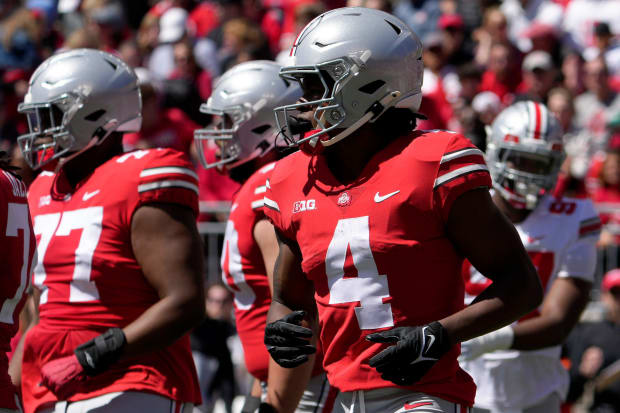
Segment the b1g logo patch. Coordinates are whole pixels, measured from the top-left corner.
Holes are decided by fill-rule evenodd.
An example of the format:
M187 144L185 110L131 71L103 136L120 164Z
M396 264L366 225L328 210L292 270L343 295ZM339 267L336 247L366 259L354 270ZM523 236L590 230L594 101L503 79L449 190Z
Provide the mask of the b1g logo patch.
M295 202L293 208L293 213L296 213L309 210L315 210L316 208L316 203L314 199L310 199L308 200L304 200Z

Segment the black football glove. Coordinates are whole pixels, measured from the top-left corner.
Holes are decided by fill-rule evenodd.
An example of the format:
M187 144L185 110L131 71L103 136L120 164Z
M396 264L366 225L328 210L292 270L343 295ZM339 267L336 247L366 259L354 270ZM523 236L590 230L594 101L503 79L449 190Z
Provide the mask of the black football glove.
M301 321L305 315L305 311L296 311L287 315L281 319L266 325L264 341L268 351L273 359L281 366L287 368L291 368L299 366L308 360L308 355L312 354L316 352L316 348L309 343L309 340L312 336L312 330L301 326Z
M433 322L425 326L405 327L399 327L389 330L368 335L367 340L378 343L396 343L369 359L369 365L378 371L383 379L399 385L410 385L420 380L444 354L450 350L451 344L446 331L439 322Z

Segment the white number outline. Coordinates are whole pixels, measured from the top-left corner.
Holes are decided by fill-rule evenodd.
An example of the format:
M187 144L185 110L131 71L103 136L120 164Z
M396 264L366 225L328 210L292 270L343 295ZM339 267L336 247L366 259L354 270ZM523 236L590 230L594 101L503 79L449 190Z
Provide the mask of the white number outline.
M20 279L20 283L15 294L12 298L5 300L0 311L0 322L8 324L14 324L14 313L16 308L22 297L25 290L29 283L29 268L33 268L36 263L37 258L37 254L33 254L32 263L29 258L30 252L30 227L29 212L27 204L17 203L7 203L7 225L5 235L8 237L18 237L20 228L23 232L23 253Z
M251 308L256 299L255 293L246 281L241 262L242 258L239 249L238 243L239 235L234 225L234 221L228 220L226 225L223 249L220 262L222 270L222 279L225 284L229 286L234 296L235 307L240 310L247 310ZM228 272L233 281L237 289L232 288L230 284L230 279L226 276L225 267L227 257L228 259Z
M328 247L325 261L326 271L330 293L329 304L338 304L354 302L360 302L360 306L354 308L360 329L367 330L394 326L393 315L390 303L383 303L383 298L390 297L387 276L379 273L370 246L369 216L363 217L340 219L337 224L331 241ZM358 273L357 277L344 278L344 268L347 251L350 247L354 265Z
M49 289L44 283L47 276L44 265L45 257L50 241L56 236L69 236L73 230L83 229L74 256L74 270L70 286L69 302L79 302L94 301L99 299L99 293L94 281L90 281L92 265L92 260L95 250L98 245L102 230L103 210L102 205L70 211L39 215L35 217L34 229L35 235L41 235L38 245L38 252L40 259L34 271L34 283L42 292L40 299L40 304L45 304L48 300Z

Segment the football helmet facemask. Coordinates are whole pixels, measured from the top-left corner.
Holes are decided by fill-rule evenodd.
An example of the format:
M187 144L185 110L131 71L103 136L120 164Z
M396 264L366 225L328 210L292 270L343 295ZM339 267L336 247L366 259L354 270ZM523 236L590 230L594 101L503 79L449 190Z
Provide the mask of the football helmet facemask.
M334 9L317 17L304 28L295 41L290 53L296 65L282 68L280 74L283 78L300 83L304 93L303 100L295 104L281 106L275 109L277 122L284 139L290 147L307 142L314 148L320 141L322 146L330 146L349 135L366 123L376 121L389 107L408 108L415 113L420 107L423 72L422 45L416 34L404 23L392 15L378 10L358 7ZM296 112L315 110L313 117L315 126L312 134L295 134Z
M141 99L136 76L132 69L117 57L102 51L90 49L76 49L55 55L47 59L39 66L30 79L29 88L23 102L18 107L18 111L27 116L29 133L19 136L17 140L27 162L33 169L37 169L55 159L83 149L95 138L99 144L113 131L132 132L139 131L141 124Z
M209 128L195 130L194 135L196 147L201 163L205 168L220 167L231 169L266 154L274 148L277 132L273 111L276 106L293 103L301 97L301 90L298 84L286 81L279 77L280 65L271 61L252 61L235 66L225 73L217 82L209 100L200 106L200 112L213 115L213 121ZM205 152L210 141L214 141L220 147L220 159L210 163L206 160Z
M520 209L534 209L542 195L548 193L554 188L560 168L565 156L563 149L562 132L557 120L544 104L532 101L517 102L502 111L497 117L488 131L486 157L493 180L493 187L514 207Z

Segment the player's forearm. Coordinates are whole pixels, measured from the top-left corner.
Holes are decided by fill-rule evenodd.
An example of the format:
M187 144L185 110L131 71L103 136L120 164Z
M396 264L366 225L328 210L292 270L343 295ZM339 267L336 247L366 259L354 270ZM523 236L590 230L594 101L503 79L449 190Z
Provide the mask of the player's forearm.
M311 377L315 359L315 355L310 355L309 360L298 367L294 368L283 368L271 359L269 365L268 390L266 402L273 406L278 413L293 413L296 409L307 385Z
M540 315L520 322L514 326L514 340L511 348L519 350L534 350L562 344L579 320L580 316L588 301L591 283L587 281L576 279L557 279L553 284L550 291L547 295L543 304Z
M539 305L542 298L542 289L536 273L524 276L515 274L499 277L477 297L472 304L460 311L439 321L446 328L453 343L461 342L493 331L510 324Z
M139 317L123 329L127 342L123 355L127 357L162 348L171 344L197 325L204 319L205 313L204 302L200 294L180 296L171 295L163 298L147 310Z
M267 317L267 324L281 319L285 316L297 310L302 310L306 313L302 323L302 325L315 331L318 326L316 311L316 307L307 306L297 303L292 303L284 304L274 298L271 303Z

